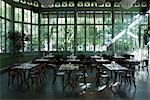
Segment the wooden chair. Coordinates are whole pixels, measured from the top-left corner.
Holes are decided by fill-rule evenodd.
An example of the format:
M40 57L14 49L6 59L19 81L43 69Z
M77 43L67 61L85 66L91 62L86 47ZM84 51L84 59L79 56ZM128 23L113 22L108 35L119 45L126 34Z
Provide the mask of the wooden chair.
M40 65L36 66L38 67L33 68L29 71L28 78L28 86L30 83L30 79L32 82L32 86L35 82L35 80L38 86L39 79L41 84L43 83L42 80L42 72L43 74L42 70L42 66Z
M10 85L10 81L12 85L16 77L18 85L19 85L19 79L20 77L20 82L22 82L22 71L18 69L14 68L16 66L20 64L15 64L9 67L8 68L8 87Z
M61 71L59 71L59 66L58 66L54 64L53 65L51 64L53 68L54 73L54 77L52 87L54 85L58 76L62 78L63 88L64 86L64 78L65 72Z

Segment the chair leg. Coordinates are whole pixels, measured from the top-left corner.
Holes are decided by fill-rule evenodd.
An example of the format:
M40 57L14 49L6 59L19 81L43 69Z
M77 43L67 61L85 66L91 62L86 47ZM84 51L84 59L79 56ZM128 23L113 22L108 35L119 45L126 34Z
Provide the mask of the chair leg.
M42 79L41 77L40 79L40 83L43 84Z
M53 86L56 80L56 76L54 76L53 82Z
M10 84L10 79L11 79L9 75L8 80L8 87Z
M13 84L15 77L12 77L11 85L12 84Z
M64 88L64 76L62 76L62 80L63 90Z

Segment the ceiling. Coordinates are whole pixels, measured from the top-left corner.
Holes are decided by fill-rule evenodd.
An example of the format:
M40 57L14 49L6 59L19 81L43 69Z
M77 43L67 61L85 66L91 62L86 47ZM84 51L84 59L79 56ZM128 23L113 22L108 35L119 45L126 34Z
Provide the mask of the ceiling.
M91 1L92 2L97 0L55 0L56 2L67 1L76 1L74 2L83 1ZM111 1L111 2L115 1L119 1L118 2L122 0L105 0L106 2ZM139 1L150 1L148 0L136 0ZM31 0L25 0L28 1L33 1ZM37 1L38 1L39 0L37 0Z

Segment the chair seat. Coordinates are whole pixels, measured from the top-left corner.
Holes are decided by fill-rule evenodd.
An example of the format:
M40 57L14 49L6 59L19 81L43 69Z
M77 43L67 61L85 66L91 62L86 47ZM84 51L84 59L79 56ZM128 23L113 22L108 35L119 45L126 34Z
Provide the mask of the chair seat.
M31 78L39 77L39 75L32 75L28 76Z
M79 76L83 76L85 74L82 72L77 72L76 75Z
M66 73L62 72L57 72L56 74L59 76L62 76Z
M91 67L96 67L98 65L96 64L91 64Z
M47 66L53 67L57 67L56 66L55 64L47 64Z
M101 75L101 77L106 78L110 77L108 76L110 75Z

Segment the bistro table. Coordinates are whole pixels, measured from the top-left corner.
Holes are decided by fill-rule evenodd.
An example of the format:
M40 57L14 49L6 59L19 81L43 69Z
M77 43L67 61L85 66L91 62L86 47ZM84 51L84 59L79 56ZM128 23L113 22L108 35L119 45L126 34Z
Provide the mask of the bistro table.
M40 63L49 63L49 59L45 59L41 58L42 59L37 59L33 62Z
M110 63L110 60L101 58L102 59L95 59L98 64Z
M47 59L51 59L55 57L54 55L45 55L47 56L43 56L42 58Z
M117 82L117 76L119 71L129 71L129 69L120 65L116 63L114 64L102 64L106 69L112 72L112 70L115 74L114 79L114 83ZM111 75L111 77L112 77L112 76Z
M76 64L81 63L80 59L67 59L67 61L66 59L67 63L69 63Z
M139 63L140 65L141 61L133 59L126 59L125 61L128 66L127 65L128 68L133 70L132 76L134 77L135 71L134 72L136 64L140 69Z
M70 55L65 58L70 59L76 59L78 57L74 55Z
M71 75L72 72L75 71L79 71L79 65L77 64L62 64L59 69L60 70L61 70L65 71L68 77L67 79L67 83L65 84L63 88L65 89L68 85L70 85L74 91L74 86L72 85L70 81Z
M93 59L100 59L101 57L97 55L95 55L90 57Z
M23 83L27 84L28 88L29 87L29 83L27 82L26 73L28 71L35 67L36 67L40 64L36 64L26 63L22 63L22 64L15 66L14 69L17 69L22 70L23 74L23 79L25 80L21 82L20 86L22 86Z

